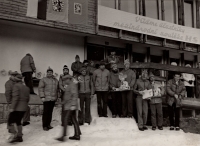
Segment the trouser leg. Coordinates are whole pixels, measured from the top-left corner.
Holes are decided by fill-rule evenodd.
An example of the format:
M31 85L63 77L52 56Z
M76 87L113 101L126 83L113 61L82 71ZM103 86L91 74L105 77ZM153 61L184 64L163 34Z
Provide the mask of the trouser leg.
M47 126L50 126L52 119L53 110L55 105L55 101L50 101L49 110L48 121L47 125L48 124Z
M142 100L143 106L142 104L143 114L143 123L145 126L147 122L148 112L148 101L146 100Z
M72 122L74 126L74 129L75 133L74 131L75 134L73 135L78 136L80 135L80 130L79 125L76 119L76 111L75 110L70 112L72 112Z
M156 127L157 123L156 125L156 105L154 104L150 104L151 112L151 118L152 126L155 127Z
M29 122L30 120L30 107L28 106L27 110L24 115L23 120L23 122Z
M144 125L143 124L142 109L142 97L137 97L136 100L137 107L138 121L138 126L139 128L143 128Z
M158 120L156 121L158 121L158 125L160 128L163 124L163 114L162 107L162 103L158 103L157 105L156 103L156 108L158 116Z
M132 91L128 91L127 96L127 104L128 112L128 116L132 117L133 115L133 91L131 90Z
M65 110L63 113L63 119L64 123L62 124L64 124L63 131L63 136L66 136L67 134L67 128L68 122L71 117L71 113L72 114L70 110Z
M90 116L90 105L91 101L90 94L86 94L85 103L85 121L86 123L90 123L90 119L91 121Z
M127 92L125 91L123 92L122 93L122 113L123 117L127 117Z
M174 126L174 105L170 106L171 105L168 105L169 115L170 122L170 126Z
M117 115L117 96L116 92L112 92L111 94L112 100L112 115Z
M181 127L179 126L180 120L180 108L179 107L175 107L175 127Z
M103 102L103 116L106 117L107 115L107 104L108 96L108 92L106 91L103 92L103 98L102 96Z
M85 96L87 96L83 93L79 94L80 101L80 105L81 111L79 111L79 117L78 115L79 119L79 123L84 123L84 116L83 118L84 114L84 110Z
M97 93L97 100L98 114L99 116L103 116L102 109L103 111L102 106L101 100L102 98L102 93L99 91L95 92Z

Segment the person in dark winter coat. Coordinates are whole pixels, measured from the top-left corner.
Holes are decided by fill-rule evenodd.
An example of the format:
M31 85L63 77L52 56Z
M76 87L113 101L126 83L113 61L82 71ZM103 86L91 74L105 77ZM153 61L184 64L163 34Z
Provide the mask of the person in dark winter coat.
M148 76L147 72L143 72L140 79L137 79L137 80L134 86L133 90L137 95L136 101L138 116L138 126L140 131L143 131L149 129L146 127L148 112L148 102L147 100L142 98L143 93L142 91L151 89L150 82L147 80Z
M94 61L90 61L90 63L89 68L90 66L90 71L89 75L91 75L92 76L94 71L98 68L95 68L95 66Z
M170 130L174 130L174 125L176 128L176 130L180 130L179 126L180 120L180 103L181 101L185 96L186 89L183 82L179 80L181 76L180 73L174 73L174 79L169 80L167 83L167 101L169 110L170 126ZM175 123L174 120L174 114L175 116Z
M93 81L95 89L97 96L98 112L99 117L107 117L107 102L108 98L109 82L110 72L106 69L105 68L105 63L106 62L102 61L101 60L99 69L95 70L93 74ZM103 102L103 108L102 105L102 100Z
M122 103L121 99L122 101L121 97L121 93L119 92L114 91L117 89L115 88L119 88L119 72L117 64L112 64L112 70L110 72L110 79L109 86L111 91L112 103L112 117L115 118L116 118L117 114L120 118L121 117L122 112L121 110L122 108L121 101Z
M12 98L10 110L10 114L8 122L9 124L10 125L14 123L16 123L17 127L17 131L16 136L9 142L12 143L17 142L21 142L23 141L22 136L22 127L21 122L24 115L27 110L28 106L28 104L30 97L30 92L29 88L24 85L23 86L22 79L23 78L22 76L18 74L15 78L16 83L15 84L13 87L12 92Z
M118 64L120 62L119 57L116 56L116 51L112 50L114 51L111 51L111 55L106 58L105 61L106 63L110 65L109 68L113 65L111 64L115 64L113 63Z
M79 91L80 105L81 111L79 111L79 124L82 125L85 123L88 125L89 125L91 120L90 117L90 107L91 97L93 96L94 92L92 81L91 77L87 74L87 69L84 67L83 66L80 70L81 74L78 78L79 84L78 83L79 87ZM85 112L85 116L84 118L84 114ZM85 104L85 109L84 107Z
M65 90L63 99L62 104L64 107L64 111L63 118L65 121L64 120L63 132L62 136L56 139L56 140L61 141L65 141L65 137L67 132L67 127L68 119L72 118L72 122L74 126L74 132L75 132L74 136L70 137L69 138L69 139L74 140L80 140L80 137L81 133L79 125L76 119L76 111L78 108L78 89L77 84L73 83L72 78L72 76L68 75L67 75L63 78L65 79L68 86L67 86Z
M79 72L80 69L83 65L82 61L81 63L80 61L80 57L77 55L76 55L75 59L75 63L74 61L71 66L71 70L73 71L73 76L76 77L81 74Z
M158 128L159 130L163 130L163 126L162 128L163 123L163 119L162 104L162 97L160 96L162 96L160 93L159 95L155 95L155 96L151 98L150 102L151 114L152 130L156 130L157 123L156 125L157 121L158 123ZM154 75L152 73L149 77L150 83L150 85L153 91L155 90L156 91L160 91L160 89L158 89L162 86L160 85L156 82L155 81ZM156 116L156 112L157 114L157 116ZM159 118L155 118L157 117L158 117Z
M9 105L11 103L12 99L12 91L13 87L16 82L16 78L15 80L16 75L20 75L19 74L16 70L15 72L11 72L10 76L11 74L11 76L9 80L5 83L5 93L6 99ZM29 125L30 124L29 120L30 122L30 109L29 105L25 114L24 113L23 122L23 126ZM10 126L12 127L8 126L9 132L12 128L13 130L12 126Z
M123 117L127 117L127 116L131 118L133 117L133 87L136 81L136 75L134 71L130 69L130 63L128 59L126 60L125 60L124 64L125 68L121 71L122 74L127 76L125 80L126 82L127 80L129 87L130 85L130 90L128 91L122 91L122 115Z
M33 83L32 76L33 72L36 73L36 69L35 64L33 58L31 54L26 54L26 56L22 58L20 65L22 74L25 78L24 79L26 86L29 87L30 91L30 94L35 94L33 88Z
M42 115L43 129L45 131L49 131L47 130L54 128L50 125L51 123L53 110L55 103L56 99L57 100L59 92L58 87L58 81L53 75L53 70L49 67L47 70L47 77L42 78L39 83L38 89L39 95L43 103L43 117Z

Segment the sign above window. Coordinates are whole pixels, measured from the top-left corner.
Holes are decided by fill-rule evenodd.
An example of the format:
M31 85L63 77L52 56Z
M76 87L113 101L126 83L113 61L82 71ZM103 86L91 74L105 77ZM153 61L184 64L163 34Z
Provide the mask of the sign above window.
M200 29L197 29L183 26L164 21L154 19L134 14L114 9L99 5L98 8L98 24L103 26L124 30L154 36L173 40L190 43L195 44L200 44Z

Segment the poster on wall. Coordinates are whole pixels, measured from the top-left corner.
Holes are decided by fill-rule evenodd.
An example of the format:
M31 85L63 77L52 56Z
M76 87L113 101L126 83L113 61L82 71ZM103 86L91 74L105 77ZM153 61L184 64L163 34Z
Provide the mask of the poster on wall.
M175 24L168 22L155 19L130 13L119 10L114 9L99 5L98 6L98 25L124 30L154 36L173 40L190 43L195 44L200 44L200 30L198 29L188 27Z

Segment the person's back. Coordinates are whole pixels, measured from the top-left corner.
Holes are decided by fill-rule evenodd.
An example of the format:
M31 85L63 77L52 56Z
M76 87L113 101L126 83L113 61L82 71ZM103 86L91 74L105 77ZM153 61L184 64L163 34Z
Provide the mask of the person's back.
M28 103L30 98L29 88L22 84L24 83L21 82L16 83L13 87L12 98L11 108L15 110L16 111L26 111L28 107Z
M33 57L29 54L26 55L26 56L22 58L20 65L21 65L21 71L22 73L27 72L34 72L35 68L36 70L35 65L33 59Z
M11 103L12 97L12 90L15 83L13 79L11 77L5 84L5 93L6 99L8 103Z

